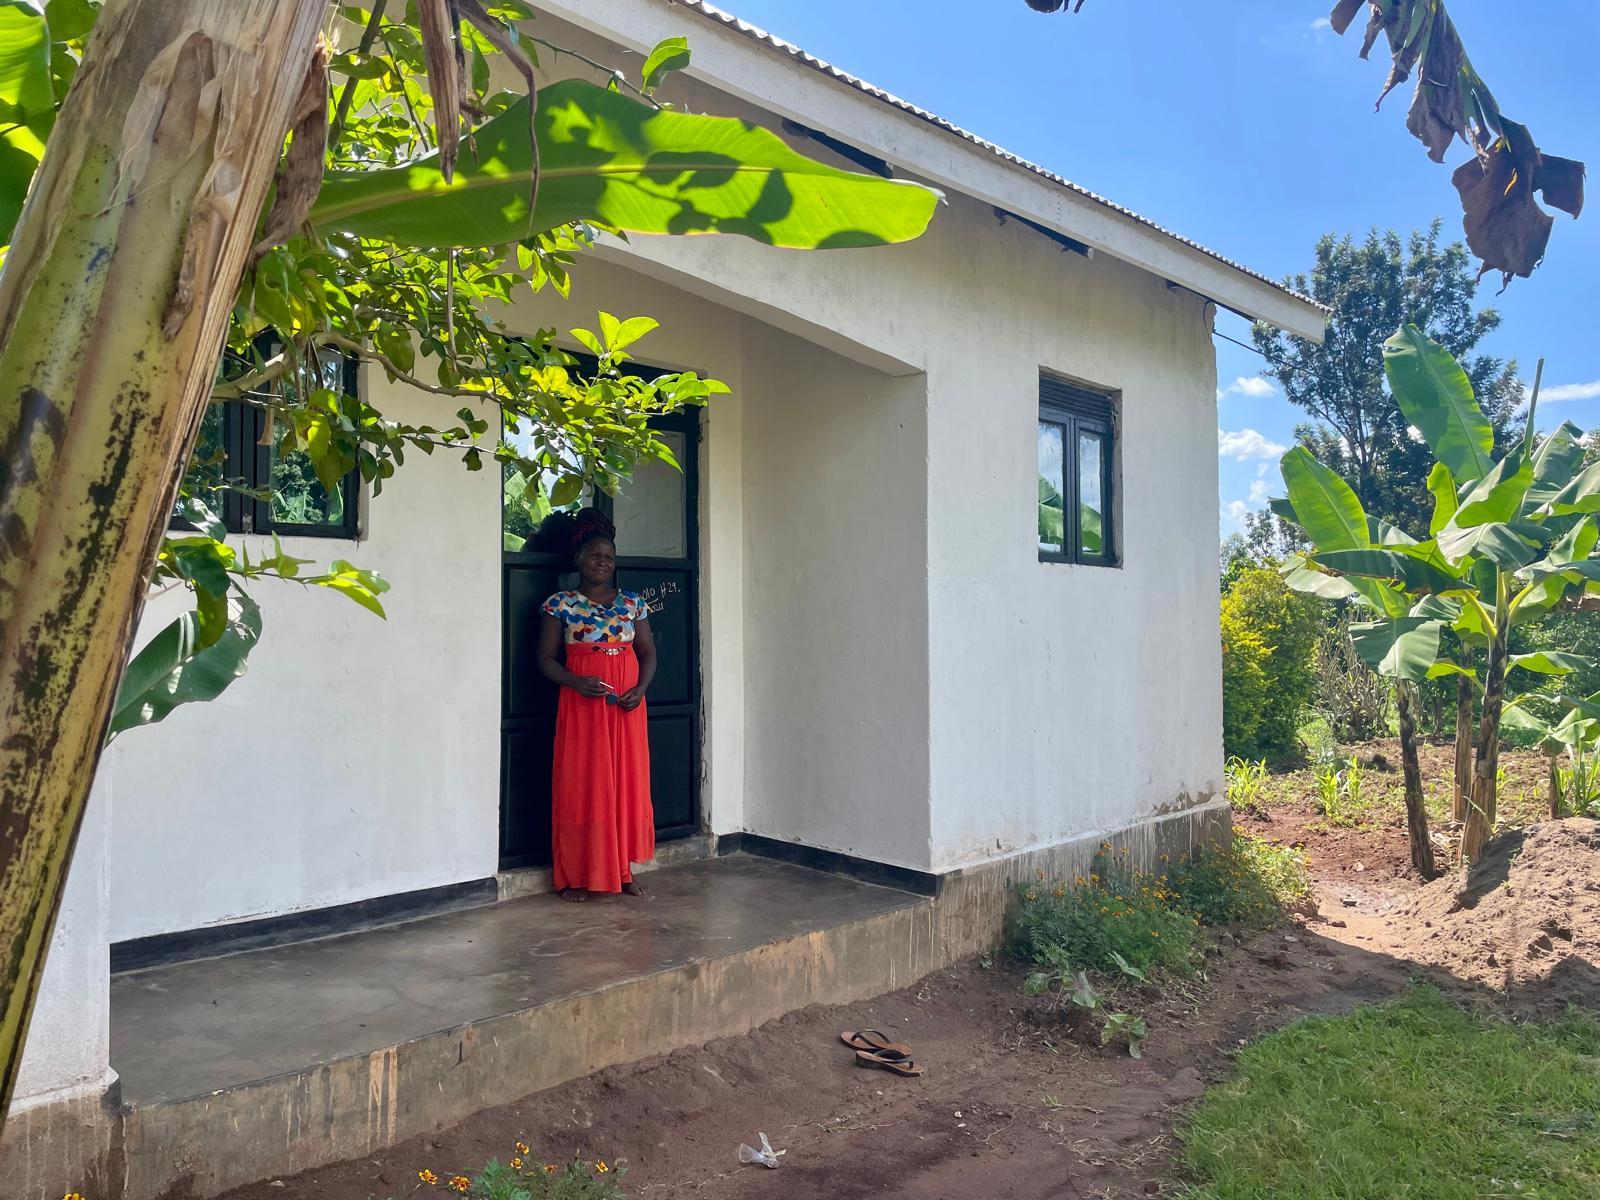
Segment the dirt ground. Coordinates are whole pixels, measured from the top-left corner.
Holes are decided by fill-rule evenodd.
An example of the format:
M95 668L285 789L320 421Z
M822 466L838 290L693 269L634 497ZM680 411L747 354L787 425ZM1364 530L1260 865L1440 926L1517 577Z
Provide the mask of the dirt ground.
M492 1111L385 1153L232 1192L227 1200L382 1200L412 1195L420 1167L445 1175L509 1157L519 1139L548 1161L603 1159L627 1168L624 1190L636 1200L709 1200L769 1196L793 1200L1012 1198L1031 1200L1176 1194L1183 1184L1172 1124L1207 1085L1229 1076L1231 1054L1245 1042L1308 1013L1342 1011L1395 994L1420 975L1466 997L1525 1014L1557 1010L1571 1000L1600 1007L1600 822L1573 820L1509 833L1469 880L1452 876L1424 886L1408 870L1404 827L1379 816L1359 830L1320 830L1310 806L1285 795L1242 825L1280 840L1305 844L1317 890L1318 913L1245 937L1214 933L1200 978L1156 992L1117 995L1117 1006L1144 1014L1150 1029L1143 1060L1073 1040L1045 998L1024 998L1020 968L1001 961L964 963L905 990L856 1005L807 1008L739 1037L602 1072ZM888 1030L912 1045L927 1074L912 1081L856 1066L837 1032L860 1027ZM759 1130L785 1155L777 1171L737 1163L739 1142L756 1143Z

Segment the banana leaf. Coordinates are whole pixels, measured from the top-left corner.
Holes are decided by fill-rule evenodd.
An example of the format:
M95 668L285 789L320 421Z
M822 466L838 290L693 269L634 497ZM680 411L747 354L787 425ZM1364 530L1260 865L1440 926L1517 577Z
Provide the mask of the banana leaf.
M1286 452L1281 461L1281 470L1289 492L1288 505L1295 521L1303 528L1319 551L1360 549L1371 545L1368 519L1358 498L1346 482L1318 460L1304 446L1297 446Z
M531 156L527 101L517 101L465 139L452 182L445 182L436 153L384 171L328 173L308 220L315 227L408 245L434 248L505 245L572 221L592 220L633 233L738 234L770 245L797 248L863 247L903 242L923 234L942 195L923 185L844 171L807 158L768 131L743 120L663 111L582 80L566 80L541 92L534 122L540 158L536 210L529 212Z
M1447 466L1457 482L1464 483L1479 480L1493 468L1493 429L1475 400L1470 380L1452 355L1414 326L1407 324L1385 342L1383 350L1385 370L1391 390L1407 421L1417 428L1437 459Z
M1352 623L1348 629L1359 657L1380 674L1389 677L1420 682L1429 677L1430 670L1439 659L1441 634L1445 623L1440 620L1407 616L1376 622Z
M1330 569L1346 575L1389 582L1413 594L1430 593L1441 595L1471 590L1470 583L1427 560L1397 549L1372 549L1318 551L1315 556L1317 562Z

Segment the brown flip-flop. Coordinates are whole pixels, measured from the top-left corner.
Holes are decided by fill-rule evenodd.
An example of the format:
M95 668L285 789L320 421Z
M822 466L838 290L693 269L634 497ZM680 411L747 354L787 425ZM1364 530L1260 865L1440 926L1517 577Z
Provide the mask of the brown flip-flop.
M910 1047L890 1040L883 1032L875 1030L862 1030L860 1031L845 1031L840 1034L841 1041L854 1050L861 1052L886 1054L892 1057L910 1058Z
M918 1077L923 1073L923 1069L907 1057L892 1057L885 1053L876 1053L858 1050L855 1056L858 1066L880 1068L903 1077Z

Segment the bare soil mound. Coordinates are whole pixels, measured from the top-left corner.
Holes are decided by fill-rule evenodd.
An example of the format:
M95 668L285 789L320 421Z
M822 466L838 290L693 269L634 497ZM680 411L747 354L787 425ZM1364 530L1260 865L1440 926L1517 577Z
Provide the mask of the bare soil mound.
M1507 832L1490 842L1478 863L1427 884L1393 911L1386 950L1445 969L1456 977L1503 990L1521 1005L1547 1010L1571 1003L1600 1010L1600 820L1577 818L1546 822Z

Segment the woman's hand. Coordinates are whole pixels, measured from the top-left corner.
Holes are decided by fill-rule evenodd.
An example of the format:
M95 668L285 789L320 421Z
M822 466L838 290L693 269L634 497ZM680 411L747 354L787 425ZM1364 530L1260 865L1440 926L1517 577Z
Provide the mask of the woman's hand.
M580 695L590 698L600 698L606 696L610 689L600 678L593 676L574 675L569 686Z
M618 706L626 711L632 711L638 708L645 697L645 688L637 686L623 693L618 700Z

